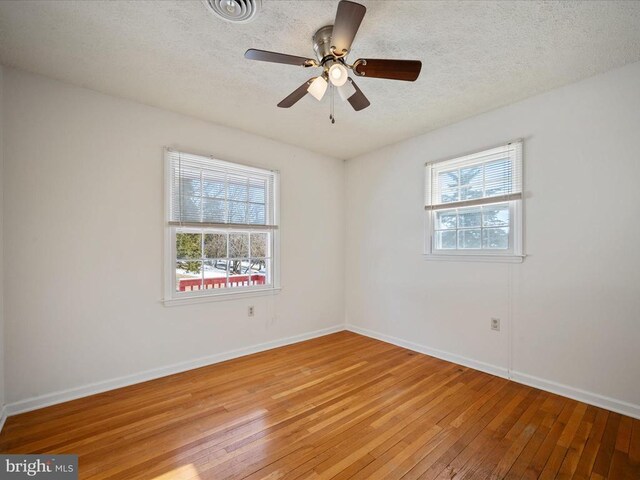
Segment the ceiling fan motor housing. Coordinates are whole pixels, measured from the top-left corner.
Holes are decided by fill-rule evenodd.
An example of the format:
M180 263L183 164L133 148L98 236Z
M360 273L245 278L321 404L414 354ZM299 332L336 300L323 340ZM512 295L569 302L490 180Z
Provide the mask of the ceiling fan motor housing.
M332 37L333 25L327 25L317 30L313 37L313 45L318 61L320 62L327 57L333 57L331 50L331 39Z

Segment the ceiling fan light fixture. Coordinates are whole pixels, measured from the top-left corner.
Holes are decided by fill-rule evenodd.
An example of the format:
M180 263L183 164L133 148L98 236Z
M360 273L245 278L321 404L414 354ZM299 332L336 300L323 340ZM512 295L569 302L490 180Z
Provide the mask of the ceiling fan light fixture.
M322 99L328 87L327 81L321 76L314 79L309 86L307 90L311 95L319 101Z
M348 76L348 72L346 68L340 63L334 63L329 69L328 75L331 82L334 86L338 87L343 86L347 82Z
M337 88L338 93L340 97L343 101L346 101L352 96L356 93L356 90L352 83L353 82L347 81L345 84L338 87Z

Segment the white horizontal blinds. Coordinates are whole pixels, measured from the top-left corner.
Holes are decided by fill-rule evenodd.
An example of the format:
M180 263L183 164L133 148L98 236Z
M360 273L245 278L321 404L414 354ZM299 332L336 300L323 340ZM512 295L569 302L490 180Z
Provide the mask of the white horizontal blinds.
M251 167L246 167L206 157L171 150L167 150L170 174L170 223L186 226L255 226L275 228L274 216L275 172Z
M522 195L522 144L520 140L499 147L470 155L440 162L427 164L426 194L425 205L428 210L435 210L465 207L520 199Z

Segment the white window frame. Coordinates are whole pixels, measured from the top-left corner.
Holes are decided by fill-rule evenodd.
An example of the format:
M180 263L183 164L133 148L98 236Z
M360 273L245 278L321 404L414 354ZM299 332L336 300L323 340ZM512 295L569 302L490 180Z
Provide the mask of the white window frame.
M250 224L241 228L236 225L201 226L191 223L176 225L171 220L171 163L169 153L175 150L166 148L163 156L164 168L164 247L163 251L164 263L164 295L163 302L165 306L169 306L237 299L257 296L277 294L281 290L280 277L280 199L279 170L269 170L273 175L272 215L274 228ZM270 257L270 284L216 289L205 289L181 292L176 290L176 259L177 255L176 236L177 230L194 233L218 233L222 232L231 233L239 232L256 233L269 232L270 242L268 246ZM233 162L223 162L247 171L253 170L264 173L266 169ZM180 149L179 151L222 162L209 155L193 154Z
M426 260L520 263L525 259L523 243L524 239L524 223L523 219L524 211L524 185L522 147L522 140L515 140L500 146L484 149L473 153L437 161L425 163L425 233L424 256ZM520 180L521 186L517 194L504 196L488 197L474 200L472 205L462 205L457 208L467 208L471 206L485 206L503 204L509 204L509 249L454 249L448 250L435 248L435 217L438 210L432 210L429 206L429 197L431 196L432 176L437 167L446 162L448 168L453 168L457 165L472 165L474 160L479 159L478 163L482 163L480 159L487 156L511 146L515 149L517 158L512 164L514 170L513 181ZM456 206L452 203L451 210L455 210ZM439 210L450 210L446 207Z

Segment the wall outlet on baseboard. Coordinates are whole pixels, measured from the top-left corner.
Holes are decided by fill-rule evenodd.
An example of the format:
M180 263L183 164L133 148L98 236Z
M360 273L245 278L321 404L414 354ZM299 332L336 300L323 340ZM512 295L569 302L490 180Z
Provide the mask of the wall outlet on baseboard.
M491 329L495 331L500 331L500 319L498 318L491 318Z
M248 316L250 317L254 316L254 306L249 306L248 309Z

